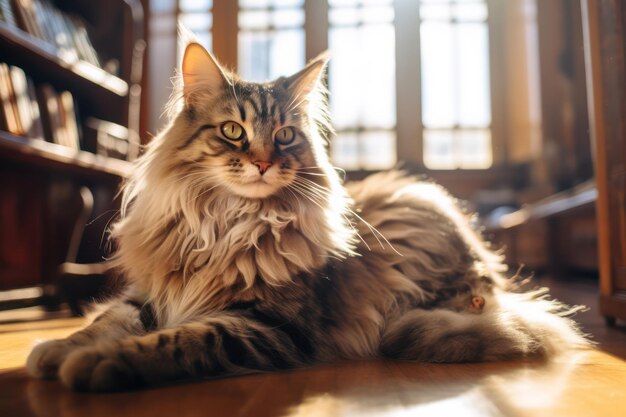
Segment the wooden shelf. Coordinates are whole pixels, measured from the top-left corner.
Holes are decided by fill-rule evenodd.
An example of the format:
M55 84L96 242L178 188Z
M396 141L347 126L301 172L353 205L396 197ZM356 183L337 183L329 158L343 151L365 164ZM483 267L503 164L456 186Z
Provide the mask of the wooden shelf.
M19 29L0 21L0 49L7 58L1 59L12 64L14 63L28 70L29 75L37 75L37 68L46 79L59 81L66 87L70 85L96 93L101 92L120 97L127 97L129 90L128 83L118 77L107 72L102 69L84 61L76 60L72 61L66 60L59 56L59 52L55 46L43 40L37 38Z
M561 215L577 208L593 206L597 199L597 191L594 180L590 180L569 190L558 193L531 204L526 205L521 209L509 214L503 215L499 222L499 227L503 229L509 229L520 225L532 220L542 219L557 215Z
M132 166L130 162L93 154L88 152L74 150L67 147L45 141L41 139L32 139L13 135L0 130L0 158L18 161L55 169L61 171L71 172L90 177L97 176L103 176L122 178L129 176Z

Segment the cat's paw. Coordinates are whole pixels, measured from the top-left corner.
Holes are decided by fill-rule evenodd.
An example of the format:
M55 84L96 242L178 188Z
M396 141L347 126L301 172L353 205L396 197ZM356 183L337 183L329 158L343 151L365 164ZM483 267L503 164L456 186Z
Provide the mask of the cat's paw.
M59 377L63 384L72 389L78 391L87 391L102 392L121 391L134 388L139 385L140 379L134 370L117 354L100 349L92 348L83 348L71 353L63 363L59 371Z
M33 377L51 379L57 377L57 373L60 366L68 355L76 346L66 340L51 340L39 344L34 347L28 357L26 363L26 370Z

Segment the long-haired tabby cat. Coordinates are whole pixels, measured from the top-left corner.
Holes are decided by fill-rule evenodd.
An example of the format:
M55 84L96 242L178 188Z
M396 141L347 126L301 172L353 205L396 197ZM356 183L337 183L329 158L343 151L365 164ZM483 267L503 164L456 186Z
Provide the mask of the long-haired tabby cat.
M86 328L65 339L48 341L33 348L26 365L32 376L59 379L75 390L100 391L120 390L171 380L293 368L324 362L381 356L406 360L441 362L487 361L551 355L565 347L585 344L585 339L564 313L573 311L536 293L519 293L503 274L502 258L491 251L472 228L469 219L441 187L394 172L378 173L363 181L343 186L327 157L325 140L330 130L322 79L328 58L320 56L295 75L266 83L246 82L225 71L201 45L190 42L185 51L176 110L168 127L151 142L124 188L122 213L111 234L118 247L112 261L129 283L128 289ZM467 311L477 301L479 311Z

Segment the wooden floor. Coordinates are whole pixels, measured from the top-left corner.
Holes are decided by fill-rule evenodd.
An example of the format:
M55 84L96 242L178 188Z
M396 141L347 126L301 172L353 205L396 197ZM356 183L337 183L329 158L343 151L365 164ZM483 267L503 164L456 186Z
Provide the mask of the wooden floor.
M606 329L595 310L580 316L586 330L598 335L599 349L578 352L550 363L516 362L489 364L438 365L389 362L384 361L354 362L275 374L265 374L181 384L136 392L113 394L75 394L54 381L41 381L28 378L22 367L29 350L35 340L62 337L72 332L83 323L81 319L60 319L0 324L0 416L74 417L173 416L293 416L321 417L362 416L569 416L626 416L626 344L626 331L622 328ZM595 288L587 282L558 287L555 291L564 301L595 303Z

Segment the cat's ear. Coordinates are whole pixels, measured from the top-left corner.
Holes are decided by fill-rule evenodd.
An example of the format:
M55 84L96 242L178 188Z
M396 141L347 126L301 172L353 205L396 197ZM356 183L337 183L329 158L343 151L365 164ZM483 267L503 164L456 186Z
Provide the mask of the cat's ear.
M325 51L309 62L306 67L297 73L289 77L285 80L288 89L293 95L302 97L307 96L318 89L319 87L330 57L329 51Z
M221 90L224 86L229 84L227 76L217 61L203 46L195 42L188 44L185 50L182 62L183 94L187 104L193 101L192 99L195 92L204 91L216 92Z

